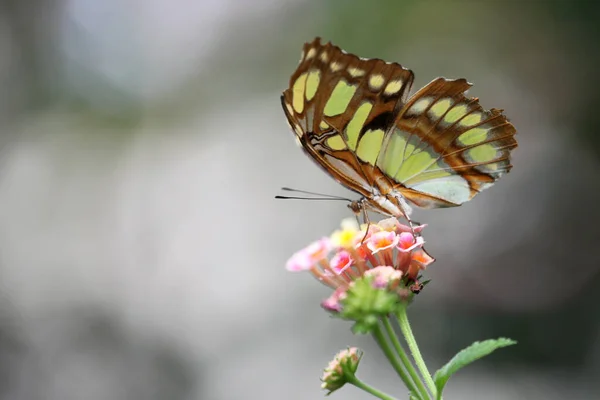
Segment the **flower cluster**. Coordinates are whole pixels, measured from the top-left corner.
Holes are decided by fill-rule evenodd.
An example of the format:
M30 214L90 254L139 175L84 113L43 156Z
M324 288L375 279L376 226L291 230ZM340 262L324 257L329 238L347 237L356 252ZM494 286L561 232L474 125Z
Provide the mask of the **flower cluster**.
M329 394L343 386L355 373L363 353L355 347L351 347L347 349L340 351L329 364L325 369L322 378L322 388L329 391Z
M413 229L400 223L396 218L389 218L360 227L355 221L350 219L343 221L341 229L336 231L329 237L322 238L292 256L287 263L286 268L291 271L310 271L317 279L335 290L331 297L325 300L322 304L325 309L334 312L341 312L340 302L346 298L348 290L361 278L368 278L369 285L379 289L394 289L402 282L408 287L414 288L415 293L422 287L417 281L420 272L435 260L423 248L424 241L421 235L424 225L417 226Z

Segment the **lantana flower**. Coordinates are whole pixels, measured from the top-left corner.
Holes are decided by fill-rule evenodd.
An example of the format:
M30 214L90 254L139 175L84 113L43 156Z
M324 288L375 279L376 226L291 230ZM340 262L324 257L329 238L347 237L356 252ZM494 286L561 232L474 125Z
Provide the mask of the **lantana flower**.
M287 269L291 271L308 271L319 280L334 290L331 296L324 300L321 304L324 309L342 317L356 321L354 329L363 332L370 331L375 316L390 313L399 301L407 298L411 291L415 294L423 288L417 280L421 272L435 260L422 248L425 242L421 235L424 225L417 226L413 229L400 223L396 218L389 218L381 221L360 226L353 220L344 220L340 229L335 231L329 238L324 237L293 255L287 263Z
M425 242L420 234L426 225L417 226L413 229L400 223L396 218L387 218L376 223L360 226L353 220L343 220L341 229L337 230L329 237L322 238L292 256L286 264L286 268L291 271L309 271L319 280L334 289L345 288L353 281L363 276L367 271L380 266L389 266L402 273L403 278L407 281L415 281L422 270L435 260L422 248Z
M328 391L329 394L345 385L355 374L362 356L362 351L355 347L351 347L347 349L340 351L329 364L325 369L322 378L322 388Z

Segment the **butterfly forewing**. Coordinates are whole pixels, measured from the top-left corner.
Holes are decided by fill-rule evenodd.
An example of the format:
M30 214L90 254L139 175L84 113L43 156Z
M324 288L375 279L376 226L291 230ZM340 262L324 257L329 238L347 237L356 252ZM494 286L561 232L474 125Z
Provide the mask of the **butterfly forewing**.
M284 108L292 126L305 150L336 179L350 188L364 195L370 194L374 179L373 170L368 164L374 164L383 139L383 128L391 124L406 98L413 80L413 73L397 64L375 59L364 60L347 53L329 43L323 45L317 40L305 45L299 66L290 79L290 86L283 94Z

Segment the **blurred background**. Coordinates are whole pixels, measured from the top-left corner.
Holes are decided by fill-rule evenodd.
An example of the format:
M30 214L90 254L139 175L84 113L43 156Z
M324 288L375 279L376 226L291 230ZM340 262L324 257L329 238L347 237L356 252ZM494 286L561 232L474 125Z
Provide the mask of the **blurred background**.
M469 79L484 108L503 108L519 132L513 171L495 186L460 208L416 212L415 219L427 223L427 248L438 260L425 274L432 280L411 309L411 322L432 370L474 340L505 336L518 340L519 345L500 351L457 374L447 387L446 399L597 399L600 386L600 254L595 248L600 238L600 138L598 134L600 97L600 6L595 1L413 1L205 0L200 2L156 0L2 0L0 7L0 398L13 400L126 399L322 399L319 380L322 369L338 350L353 344L366 350L359 376L401 399L405 392L370 337L353 337L349 323L331 319L318 305L330 292L308 275L285 272L287 257L313 240L334 230L349 213L343 203L274 201L282 186L349 196L296 147L278 100L297 64L303 43L319 36L361 56L400 62L417 74L413 90L440 76ZM333 399L367 399L358 389L347 387L332 395Z

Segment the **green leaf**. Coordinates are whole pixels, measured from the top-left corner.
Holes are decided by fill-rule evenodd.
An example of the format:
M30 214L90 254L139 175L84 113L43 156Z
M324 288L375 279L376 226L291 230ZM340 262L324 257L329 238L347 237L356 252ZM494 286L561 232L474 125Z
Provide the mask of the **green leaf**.
M516 341L506 338L500 338L498 339L492 339L479 342L474 342L473 344L457 353L450 361L436 372L434 376L434 380L438 391L436 396L440 400L443 389L450 377L460 369L500 348L516 344Z

